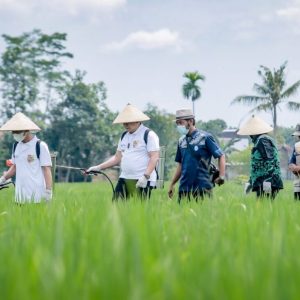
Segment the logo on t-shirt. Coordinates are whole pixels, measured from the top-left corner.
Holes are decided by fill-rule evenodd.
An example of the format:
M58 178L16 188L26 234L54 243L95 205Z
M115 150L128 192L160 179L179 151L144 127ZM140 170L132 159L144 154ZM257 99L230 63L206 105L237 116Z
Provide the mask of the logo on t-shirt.
M138 145L139 141L138 140L134 140L133 143L133 148L136 148Z
M35 160L35 156L34 155L30 155L30 153L27 157L27 161L30 163L34 161Z

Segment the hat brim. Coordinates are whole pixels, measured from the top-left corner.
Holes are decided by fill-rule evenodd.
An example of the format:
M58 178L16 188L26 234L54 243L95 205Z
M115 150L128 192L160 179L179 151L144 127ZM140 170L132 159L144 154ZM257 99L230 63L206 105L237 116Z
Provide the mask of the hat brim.
M179 121L177 120L182 120L195 119L195 116L193 115L189 115L185 116L180 116L175 118L174 122Z
M291 135L294 136L300 136L300 131L296 131Z
M16 114L9 120L0 128L0 131L39 131L42 129L38 126L31 120L26 116L20 112Z

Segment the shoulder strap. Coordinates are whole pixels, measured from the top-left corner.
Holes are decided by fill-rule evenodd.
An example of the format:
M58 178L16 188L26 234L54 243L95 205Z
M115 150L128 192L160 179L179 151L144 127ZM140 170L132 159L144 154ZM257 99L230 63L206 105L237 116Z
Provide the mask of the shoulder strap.
M127 132L128 131L124 131L121 136L121 139L120 140L122 141Z
M13 156L15 159L15 151L18 144L18 142L14 142L13 147Z
M147 128L144 133L144 141L147 146L148 138L148 137L150 130L151 129Z
M38 140L37 139L36 146L36 155L39 160L40 157L40 142L42 141Z

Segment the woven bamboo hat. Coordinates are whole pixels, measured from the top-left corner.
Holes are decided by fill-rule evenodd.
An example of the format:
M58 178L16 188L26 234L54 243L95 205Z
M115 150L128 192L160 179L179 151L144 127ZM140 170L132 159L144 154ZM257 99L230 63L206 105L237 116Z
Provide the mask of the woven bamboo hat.
M300 136L300 124L297 124L296 127L295 132L291 135L294 136Z
M0 131L24 131L26 130L39 131L41 130L37 125L26 116L22 113L20 112L16 114L9 120L0 128Z
M113 124L125 123L136 122L140 122L150 120L150 118L137 108L130 104L127 104L123 111L119 113L119 114L113 122Z
M252 115L252 116L244 125L240 127L239 131L236 133L239 135L255 135L267 133L273 131L273 128L263 120L256 116Z

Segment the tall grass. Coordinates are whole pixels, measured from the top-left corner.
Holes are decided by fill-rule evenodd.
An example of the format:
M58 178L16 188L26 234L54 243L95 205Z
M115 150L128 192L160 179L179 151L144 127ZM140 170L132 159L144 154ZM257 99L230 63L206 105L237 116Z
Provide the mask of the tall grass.
M143 202L133 199L127 202L112 203L110 187L102 182L93 184L56 184L55 199L50 205L43 204L18 206L13 203L13 189L0 191L0 287L1 299L210 299L298 299L300 290L300 202L294 202L290 183L279 195L273 203L269 200L257 201L253 195L246 197L242 195L242 186L229 182L225 186L216 188L213 200L207 199L198 203L192 202L179 204L168 199L165 191L158 190L153 192L151 201Z

